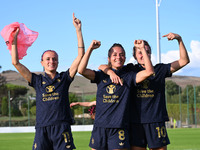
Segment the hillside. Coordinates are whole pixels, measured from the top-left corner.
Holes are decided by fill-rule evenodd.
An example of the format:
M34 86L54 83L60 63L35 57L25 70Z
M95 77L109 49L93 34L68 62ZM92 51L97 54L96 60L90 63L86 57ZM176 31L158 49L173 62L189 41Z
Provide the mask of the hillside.
M185 76L173 76L170 78L166 78L166 80L171 80L180 86L180 87L185 88L187 85L200 86L200 77Z
M70 86L69 92L76 93L80 95L84 93L85 94L95 94L97 89L96 84L91 84L89 80L81 76L75 76L75 78L71 85ZM12 71L5 71L1 73L1 75L6 77L7 84L8 83L10 83L16 85L21 85L27 87L29 89L29 93L35 93L34 89L28 85L28 83L18 72Z
M76 93L81 95L82 94L95 94L97 89L96 84L89 83L91 82L85 78L81 76L76 76L70 87L69 92L71 92ZM13 84L25 86L30 89L29 92L31 93L35 93L33 88L31 88L21 75L17 72L13 71L5 71L1 73L1 75L6 77L6 79L7 83L11 83ZM170 78L165 79L167 80L171 80L180 86L184 88L187 84L188 85L200 86L200 77L182 76L174 76Z

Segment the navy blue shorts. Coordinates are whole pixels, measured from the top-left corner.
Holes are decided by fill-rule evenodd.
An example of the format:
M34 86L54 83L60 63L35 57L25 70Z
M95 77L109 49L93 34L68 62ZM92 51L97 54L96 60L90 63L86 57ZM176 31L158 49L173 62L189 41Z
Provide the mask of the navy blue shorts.
M157 148L165 146L169 144L170 144L169 138L168 137L166 128L165 123L166 122L162 122L158 123L136 124L131 124L130 135L130 145L133 146L141 147L146 148L148 144L149 149L150 148Z
M92 148L99 150L105 150L116 149L120 149L129 148L130 147L129 140L128 130L126 129L112 128L108 128L94 127L92 132L92 136L91 137L89 146Z
M70 125L66 123L66 124L55 125L44 127L37 127L36 130L35 137L33 145L33 150L69 150L76 149L74 143L73 144L73 139L71 131L71 129Z

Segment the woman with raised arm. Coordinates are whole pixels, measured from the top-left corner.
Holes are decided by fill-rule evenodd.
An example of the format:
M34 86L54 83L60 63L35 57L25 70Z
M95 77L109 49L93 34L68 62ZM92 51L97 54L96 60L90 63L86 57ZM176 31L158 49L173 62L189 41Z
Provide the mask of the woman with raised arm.
M99 150L97 149L106 150L110 149L115 150L127 150L130 148L129 139L129 134L128 130L129 126L129 103L130 87L137 83L141 82L150 76L154 73L152 64L144 48L144 43L140 40L135 41L135 45L140 49L144 56L145 65L147 66L147 69L137 73L133 72L128 72L122 69L125 61L125 51L121 44L115 44L109 49L108 54L108 61L113 71L120 77L123 82L124 87L113 83L107 75L101 71L96 71L86 68L92 51L100 46L100 41L93 41L84 56L78 68L78 72L93 82L97 84L96 109L96 114L91 138L89 146L94 150Z
M44 68L44 74L40 74L38 75L29 71L24 65L20 63L18 58L17 43L17 36L19 32L18 28L14 33L14 40L12 44L12 63L22 76L28 81L29 85L35 89L36 93L36 127L35 138L33 146L33 150L67 150L65 149L71 150L75 148L71 131L71 126L74 122L70 108L68 93L69 86L73 80L78 68L78 66L84 54L84 46L81 28L81 21L73 15L73 23L76 29L77 36L78 42L78 55L68 70L60 73L57 72L58 62L58 54L53 50L48 50L43 53L41 59L41 64Z
M131 110L131 133L130 131L131 150L146 150L147 146L152 150L166 150L167 146L170 142L167 133L165 122L169 120L167 111L166 107L165 96L165 78L170 76L176 71L180 69L190 62L189 58L184 44L180 35L172 33L162 36L168 38L168 40L172 40L176 39L178 41L180 54L180 59L171 63L167 64L157 64L154 68L155 74L144 81L140 83L136 86L132 87L132 91ZM143 54L139 51L137 47L134 46L133 51L133 57L137 60L138 64L135 65L129 64L123 68L127 71L136 71L136 72L147 69L144 62L144 58ZM120 83L120 77L115 74L108 66L103 65L98 69L102 69L111 75L112 81L116 83ZM148 54L149 58L151 57L151 48L145 40L145 48Z

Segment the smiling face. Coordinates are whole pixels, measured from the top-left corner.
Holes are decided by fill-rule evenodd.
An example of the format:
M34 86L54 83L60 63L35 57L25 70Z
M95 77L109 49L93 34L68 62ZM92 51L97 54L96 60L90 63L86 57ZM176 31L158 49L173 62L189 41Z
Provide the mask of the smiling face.
M125 52L122 47L118 46L114 46L113 48L112 46L112 51L109 57L108 56L108 61L112 68L116 70L118 70L122 68L126 59L125 54Z
M45 72L49 73L52 72L50 73L55 73L58 66L58 56L56 52L54 51L46 51L42 56L42 58L41 63L44 68Z

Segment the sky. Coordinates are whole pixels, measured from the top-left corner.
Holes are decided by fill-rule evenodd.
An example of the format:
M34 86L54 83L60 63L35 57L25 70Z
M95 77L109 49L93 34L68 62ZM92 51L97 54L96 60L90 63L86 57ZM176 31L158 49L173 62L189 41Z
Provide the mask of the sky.
M23 23L31 30L39 32L39 36L32 46L27 49L27 54L20 62L26 66L32 72L44 71L40 63L40 59L43 52L48 49L53 49L59 54L59 61L58 72L64 71L68 69L78 54L76 32L72 22L72 15L74 11L76 17L80 19L82 23L82 30L86 51L93 39L101 41L101 47L93 51L93 52L89 61L88 68L97 70L99 65L103 64L107 64L107 53L109 49L114 43L118 43L122 44L126 51L126 63L137 63L132 56L132 48L135 39L144 39L151 45L152 53L152 61L154 65L158 62L157 57L156 6L156 0L103 0L99 1L85 0L78 0L74 1L66 0L36 0L32 1L22 0L17 1L13 0L6 1L4 0L0 0L0 31L7 25L16 22ZM170 32L179 34L182 38L190 58L190 63L179 71L174 74L176 75L193 76L200 77L200 1L198 0L160 0L159 13L160 40L161 62L164 63L170 63L179 59L179 49L177 40L169 41L166 38L161 37ZM0 65L1 67L0 72L8 70L12 70L16 71L11 62L11 57L4 40L2 36L0 36Z

